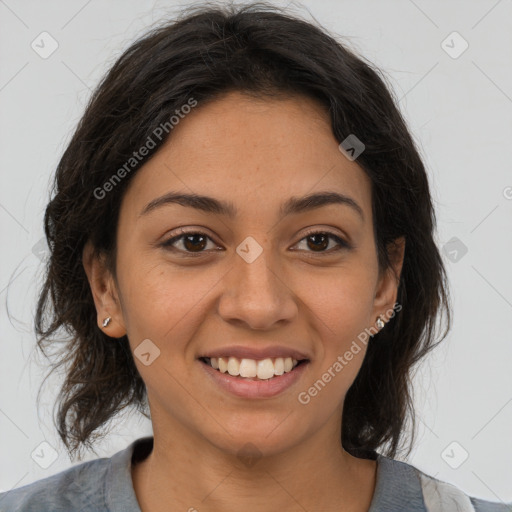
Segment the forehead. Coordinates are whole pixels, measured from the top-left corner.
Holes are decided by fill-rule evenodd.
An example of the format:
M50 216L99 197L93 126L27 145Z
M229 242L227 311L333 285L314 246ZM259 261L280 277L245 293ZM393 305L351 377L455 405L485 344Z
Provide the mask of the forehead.
M355 161L348 160L338 149L338 142L332 133L329 116L325 109L315 101L303 96L292 96L286 99L256 99L238 92L231 92L218 99L198 105L175 125L168 139L155 155L136 173L124 199L130 206L141 210L147 202L167 192L178 190L226 199L237 205L237 211L254 215L254 207L278 208L290 196L300 196L320 190L332 190L352 197L365 210L371 209L371 180Z

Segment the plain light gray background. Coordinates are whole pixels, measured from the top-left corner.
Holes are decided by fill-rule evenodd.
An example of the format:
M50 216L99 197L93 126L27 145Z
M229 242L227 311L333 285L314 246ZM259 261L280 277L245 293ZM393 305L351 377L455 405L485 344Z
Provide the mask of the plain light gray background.
M512 500L512 339L510 323L512 316L512 174L511 169L512 111L512 6L510 0L436 1L326 1L301 2L324 27L351 40L352 47L384 70L400 101L400 107L419 146L431 179L438 220L438 241L446 260L454 303L454 325L447 339L418 371L414 380L419 424L416 446L408 461L432 476L453 483L470 494L496 501ZM0 175L0 220L2 244L0 275L0 490L8 490L63 470L72 464L58 439L51 420L52 402L60 382L58 377L48 380L38 414L35 396L46 370L44 358L33 356L35 337L32 328L36 292L44 267L37 248L42 235L42 218L48 195L48 183L92 90L123 49L160 19L172 17L181 4L170 1L28 1L0 0ZM112 435L97 447L98 456L110 456L136 438L151 433L151 423L134 415L116 419ZM46 50L51 49L51 39L40 33L47 32L58 44L56 51L44 59L30 47L44 36ZM295 6L292 11L310 19L307 9ZM7 287L9 283L9 309L11 321L6 312ZM85 460L97 457L92 452Z

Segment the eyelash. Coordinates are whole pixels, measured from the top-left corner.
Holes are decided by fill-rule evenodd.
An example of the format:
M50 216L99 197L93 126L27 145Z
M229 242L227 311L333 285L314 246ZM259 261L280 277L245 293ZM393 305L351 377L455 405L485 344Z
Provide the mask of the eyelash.
M186 235L200 235L205 237L213 242L213 240L205 233L198 231L181 231L179 235L173 237L161 244L161 246L169 250L185 253L188 256L197 257L209 251L203 250L195 253L185 250L177 249L172 245L176 242L183 239ZM331 232L323 230L313 230L313 231L306 233L302 239L298 243L314 235L321 234L327 235L331 239L338 243L339 247L335 250L321 251L317 252L313 251L306 251L314 254L327 255L335 253L344 249L351 249L351 245L343 239Z

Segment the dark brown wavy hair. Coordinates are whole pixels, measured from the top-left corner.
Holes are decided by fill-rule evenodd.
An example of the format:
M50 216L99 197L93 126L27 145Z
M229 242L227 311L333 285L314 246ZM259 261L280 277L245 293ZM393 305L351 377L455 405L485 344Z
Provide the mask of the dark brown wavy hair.
M382 72L319 25L262 2L242 6L202 4L182 11L178 18L152 28L122 54L97 86L57 167L51 197L45 213L44 225L50 253L35 316L37 347L53 361L49 375L60 366L66 375L53 412L58 433L72 457L83 448L93 449L94 440L105 435L108 421L129 406L149 417L145 385L136 368L127 338L111 339L97 327L95 305L82 263L83 246L89 238L98 254L103 254L115 276L116 229L123 193L140 166L147 162L172 133L166 134L132 170L101 199L96 192L143 146L150 136L193 96L199 107L229 91L237 90L261 98L307 95L328 110L334 136L340 142L353 133L366 145L357 162L371 179L374 231L380 270L390 269L389 244L403 235L406 240L405 256L399 281L397 302L403 307L369 343L361 369L346 395L342 417L342 446L351 454L363 457L379 448L382 453L393 458L409 439L408 452L412 449L416 426L411 391L413 366L445 337L451 325L451 308L445 268L434 239L435 216L425 167L397 105L397 101ZM438 320L446 313L447 327L438 337Z

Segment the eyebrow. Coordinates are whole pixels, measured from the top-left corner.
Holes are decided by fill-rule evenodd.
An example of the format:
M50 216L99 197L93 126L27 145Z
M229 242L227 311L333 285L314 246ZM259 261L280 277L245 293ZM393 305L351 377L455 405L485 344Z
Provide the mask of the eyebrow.
M237 213L237 209L232 202L220 200L212 197L196 194L191 194L170 192L149 202L143 209L138 217L145 215L159 207L169 204L176 204L197 209L207 213L222 215L232 218L236 217ZM340 193L329 191L307 194L301 197L291 197L280 207L280 217L305 212L332 204L339 204L348 206L360 216L364 222L364 214L362 209L354 199L346 195Z

